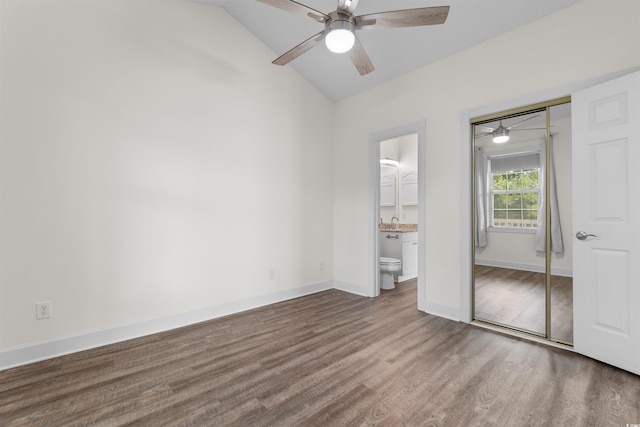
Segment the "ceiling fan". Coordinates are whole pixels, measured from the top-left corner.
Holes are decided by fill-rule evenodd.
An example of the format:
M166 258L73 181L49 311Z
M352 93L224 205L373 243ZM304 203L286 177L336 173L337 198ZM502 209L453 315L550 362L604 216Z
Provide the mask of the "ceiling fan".
M359 73L363 76L374 71L374 67L364 48L355 35L356 30L367 29L377 26L379 28L395 28L442 24L446 21L450 6L430 7L391 11L355 16L354 13L359 0L338 0L337 10L326 14L293 0L257 0L261 2L292 13L304 15L324 25L324 30L307 39L273 61L277 65L284 65L311 49L324 40L329 50L338 53L348 52L349 56Z
M512 129L518 126L525 122L534 118L539 117L539 114L527 118L507 127L503 126L502 121L503 120L499 120L499 124L497 128L487 127L482 127L478 126L478 129L482 128L483 132L476 134L476 138L491 135L494 143L503 143L509 141L509 133L512 131L521 131L542 130L546 130L546 128L536 128L516 129Z

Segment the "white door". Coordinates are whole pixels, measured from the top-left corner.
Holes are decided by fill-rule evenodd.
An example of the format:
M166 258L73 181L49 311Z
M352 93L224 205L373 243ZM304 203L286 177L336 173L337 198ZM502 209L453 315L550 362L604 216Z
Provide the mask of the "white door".
M577 352L640 375L640 126L640 71L572 94L573 187L574 261L574 347ZM577 236L578 231L594 236Z

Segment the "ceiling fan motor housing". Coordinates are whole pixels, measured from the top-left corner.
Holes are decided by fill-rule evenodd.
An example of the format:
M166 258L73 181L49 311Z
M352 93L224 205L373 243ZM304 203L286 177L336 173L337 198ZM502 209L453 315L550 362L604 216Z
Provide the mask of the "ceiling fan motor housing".
M333 12L329 14L330 18L325 22L325 26L326 34L330 34L328 33L335 30L346 30L355 33L356 25L355 17L354 16L339 12Z

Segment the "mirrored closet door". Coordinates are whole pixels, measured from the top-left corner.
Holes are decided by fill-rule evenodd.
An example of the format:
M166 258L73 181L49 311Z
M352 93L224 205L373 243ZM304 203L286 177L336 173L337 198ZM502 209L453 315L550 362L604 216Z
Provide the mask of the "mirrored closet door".
M570 99L564 99L473 119L471 123L474 155L474 194L473 199L474 255L473 320L530 334L565 344L572 343L572 320L571 197L571 148Z

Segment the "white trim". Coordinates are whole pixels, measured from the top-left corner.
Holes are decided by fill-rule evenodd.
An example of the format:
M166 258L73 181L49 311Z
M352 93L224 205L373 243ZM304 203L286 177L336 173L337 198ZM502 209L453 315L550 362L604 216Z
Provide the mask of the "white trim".
M485 229L487 233L503 233L526 234L536 234L537 228L529 227L528 228L522 227L503 227L489 226Z
M367 286L364 294L359 291L354 293L371 297L376 297L380 295L379 249L379 234L380 202L380 190L379 186L380 178L380 168L379 164L380 152L380 143L384 138L378 134L369 136L369 182L370 186L369 191L369 198L370 202L369 209L369 230L374 229L375 232L369 233L370 239L368 247L368 259L370 260L369 273L369 280L370 286ZM350 284L342 284L342 286L350 287Z
M418 293L417 306L419 311L425 311L426 297L426 120L421 120L395 128L370 134L369 139L369 213L369 269L370 285L368 289L367 296L377 297L380 293L379 254L379 219L380 215L379 196L379 190L380 174L379 169L380 143L383 141L411 134L417 134L418 138L417 148L418 152L418 278L417 283Z
M363 285L354 284L345 282L334 281L334 289L366 297L372 297L369 294L371 290L369 286ZM378 271L379 274L379 268Z
M427 202L426 195L427 171L426 120L416 124L418 136L418 271L417 288L418 298L417 307L419 311L427 312L427 297L426 284L427 280L426 259L426 253L427 231L426 222Z
M472 170L470 119L492 113L511 109L568 96L575 92L612 79L640 70L639 66L602 76L569 84L526 96L483 107L461 112L460 130L461 175L461 231L460 235L461 245L460 316L462 322L470 323L472 318L471 313L471 298L472 280L471 267L472 263L471 190L471 176Z
M449 319L455 321L460 321L460 311L457 309L452 307L436 304L437 303L425 302L425 310L422 310L428 314Z
M7 350L0 352L0 371L27 364L128 340L166 331L201 322L275 303L304 296L334 288L333 281L325 281L297 288L285 290L219 305L209 307L191 312L183 313L139 323L56 340Z
M470 143L471 139L470 115L470 111L466 111L461 114L460 167L461 182L460 195L460 202L461 206L460 217L461 222L460 227L460 308L459 317L461 322L470 323L472 319L472 260L473 256L472 237L472 224L473 218L471 209L472 187L472 163L473 157L472 152L473 148Z

